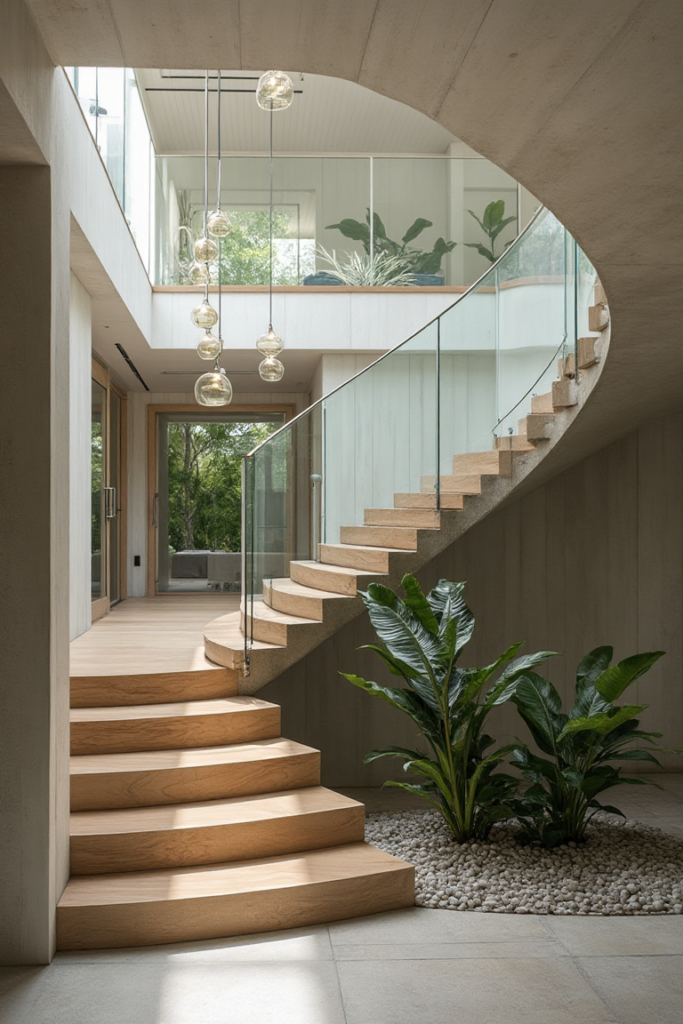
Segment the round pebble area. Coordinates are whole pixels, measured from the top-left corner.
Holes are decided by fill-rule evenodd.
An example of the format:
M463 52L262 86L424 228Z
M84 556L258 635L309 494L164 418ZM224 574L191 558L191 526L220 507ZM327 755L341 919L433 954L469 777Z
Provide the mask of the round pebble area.
M635 915L683 913L683 840L634 821L626 821L607 814L596 814L588 827L586 842L570 843L551 850L521 845L514 840L518 828L513 822L495 826L487 842L456 843L438 812L429 810L370 814L366 822L366 841L415 866L416 905L424 907L477 912L570 915Z

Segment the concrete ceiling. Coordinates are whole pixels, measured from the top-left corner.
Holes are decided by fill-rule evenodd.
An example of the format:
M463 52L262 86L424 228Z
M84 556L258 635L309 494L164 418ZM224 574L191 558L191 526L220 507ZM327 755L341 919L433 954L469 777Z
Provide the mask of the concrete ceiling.
M414 109L346 80L289 72L297 90L292 107L273 118L274 145L277 152L367 153L443 153L455 139L447 130ZM204 72L163 69L138 69L136 73L157 154L201 154L204 148ZM221 123L223 152L244 153L266 153L269 145L269 117L255 102L255 89L260 73L224 71L222 84ZM210 97L210 149L216 150L215 121L216 91ZM217 86L213 78L210 87L213 91Z
M683 4L678 0L585 0L561 3L544 0L248 0L145 0L27 0L50 53L56 63L145 67L220 67L251 69L277 66L348 79L423 112L520 181L568 226L597 268L611 303L614 343L599 385L571 432L594 447L632 428L638 419L681 403L683 392L681 324L683 320L682 141L680 127L683 114Z

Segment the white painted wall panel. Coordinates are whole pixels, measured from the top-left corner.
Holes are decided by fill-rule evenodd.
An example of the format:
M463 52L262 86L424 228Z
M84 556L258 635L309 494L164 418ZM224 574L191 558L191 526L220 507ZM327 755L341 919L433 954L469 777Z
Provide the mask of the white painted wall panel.
M91 621L91 456L90 452L91 412L91 297L76 276L71 272L70 279L69 424L70 438L69 442L70 454L69 483L70 499L69 538L69 586L70 640L90 629Z

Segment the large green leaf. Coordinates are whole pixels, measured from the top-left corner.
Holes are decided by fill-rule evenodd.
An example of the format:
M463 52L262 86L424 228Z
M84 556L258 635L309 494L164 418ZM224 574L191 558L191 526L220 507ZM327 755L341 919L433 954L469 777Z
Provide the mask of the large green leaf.
M516 681L530 669L540 664L552 656L556 656L557 652L547 651L542 651L521 656L509 662L499 678L489 692L486 701L486 706L490 707L505 702L511 698L516 688ZM510 659L523 644L519 643L510 647L493 667L497 667L502 661Z
M423 218L417 218L409 228L401 240L405 245L412 241L428 227L432 226L433 222L430 221Z
M666 653L662 651L656 651L637 654L630 657L609 668L599 676L595 684L598 691L607 701L614 702L619 698L625 689L649 670L655 662Z
M567 723L567 716L561 713L561 698L552 683L535 673L529 673L519 678L512 700L529 727L536 742L545 753L556 755L558 738Z
M464 243L466 247L474 248L484 257L492 263L495 262L495 257L492 251L486 248L483 244L479 243Z
M511 216L500 221L496 226L491 229L489 237L490 237L492 242L493 242L507 225L517 220L517 217Z
M611 662L613 655L613 648L609 646L600 646L590 651L579 663L576 673L576 690L577 694L581 692L587 687L594 685L599 676L607 669ZM577 717L571 714L570 717Z
M326 230L339 229L344 236L354 240L369 242L370 233L368 225L350 218L345 218L337 224L333 224L326 226Z
M390 747L372 750L364 755L364 763L370 763L377 759L385 757L401 757L408 761L418 760L424 757L424 753L422 752L401 747Z
M439 635L439 624L430 605L422 591L418 581L411 574L405 574L401 582L405 595L404 602L417 617L425 628L434 635Z
M373 229L374 239L382 241L385 240L389 241L388 238L385 227L378 213L375 211L373 214ZM369 224L369 208L366 217Z
M635 706L624 706L617 709L615 713L597 712L589 717L570 719L563 730L557 738L557 742L561 743L568 735L584 732L595 732L601 736L605 736L626 722L630 721L647 707L647 705Z
M384 660L392 674L400 677L408 681L421 674L402 661L393 657L390 653L383 648L375 644L368 644L362 645L357 649L361 650L365 649L374 651L377 654Z
M505 207L505 203L503 199L490 202L485 209L483 217L483 228L487 233L501 221L504 215Z
M435 683L437 673L442 660L442 647L437 637L430 633L397 596L392 590L380 584L373 583L368 587L368 591L361 595L367 607L371 622L375 631L393 657L405 663L427 680ZM417 684L417 677L412 683Z

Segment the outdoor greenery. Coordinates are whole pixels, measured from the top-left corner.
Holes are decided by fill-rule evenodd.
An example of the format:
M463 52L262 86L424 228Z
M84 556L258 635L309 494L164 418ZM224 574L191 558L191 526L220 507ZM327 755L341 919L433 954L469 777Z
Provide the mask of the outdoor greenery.
M640 730L637 717L648 705L616 705L617 701L625 690L651 668L665 652L659 651L634 655L610 667L614 649L605 646L596 648L584 657L577 668L574 704L568 714L562 713L560 696L552 683L533 672L521 676L516 682L512 699L530 730L536 744L547 757L539 757L523 744L518 744L511 759L531 785L515 803L516 814L523 826L521 840L551 847L570 841L578 842L584 838L587 823L599 808L621 816L622 811L611 805L601 805L596 798L601 793L620 784L643 785L648 781L633 776L623 777L612 761L645 761L659 764L653 752L643 747L662 735Z
M170 423L168 427L169 543L173 550L193 550L200 549L238 551L241 545L241 458L278 427L277 423L231 422Z
M457 243L452 241L446 242L443 237L439 237L430 251L409 247L409 243L419 236L425 229L432 226L433 222L422 218L417 218L403 236L400 243L392 240L387 235L385 227L378 213L373 213L373 256L400 257L406 260L406 268L413 274L426 274L433 275L439 273L443 256L454 249ZM362 242L366 254L370 256L370 211L367 207L365 223L349 218L345 218L337 224L328 225L326 230L337 229L346 237Z
M462 597L464 584L441 580L425 598L415 578L407 574L402 581L405 600L383 585L372 583L362 597L382 646L367 645L385 661L391 673L403 679L405 688L383 686L351 674L344 674L351 683L411 716L434 753L431 758L420 751L395 746L367 753L366 762L385 756L402 758L404 770L427 780L421 784L389 782L424 798L439 810L458 842L486 838L495 822L512 817L510 802L518 787L517 779L495 770L517 744L490 751L494 741L483 729L492 708L508 699L519 676L547 659L553 652L541 652L515 658L522 644L513 644L492 664L482 668L459 668L457 663L474 630L474 617Z
M458 661L474 630L474 618L463 598L464 584L441 580L426 597L413 577L407 574L402 581L404 600L387 587L372 583L362 597L381 645L366 645L383 659L392 674L403 679L403 687L389 687L342 672L351 683L402 711L414 721L433 754L432 758L420 750L393 746L367 753L365 763L387 756L401 758L404 770L425 780L419 783L387 781L427 800L441 813L457 842L486 838L495 822L516 818L521 826L518 840L550 847L584 840L587 824L598 809L621 815L619 808L598 802L597 795L620 784L645 785L647 780L622 774L615 761L642 761L660 764L650 748L662 734L640 730L637 717L648 705L616 705L623 692L650 669L664 652L639 653L612 666L613 648L600 646L586 655L577 668L575 700L568 714L562 713L560 697L553 684L532 670L555 653L547 651L517 657L521 644L513 644L492 664L482 668L459 668ZM483 731L492 708L513 701L544 758L519 741L491 751L495 740ZM523 778L498 770L507 756Z
M269 210L227 210L232 226L230 233L220 241L220 253L214 273L217 282L219 268L221 284L230 285L267 285L269 281ZM299 283L299 277L315 270L312 252L307 249L302 253L303 266L297 267L297 240L288 241L290 223L287 214L275 208L273 218L274 249L273 282L277 285L294 285ZM194 241L202 232L203 213L188 205L188 200L179 191L178 196L181 223L177 233L176 252L175 284L190 284L188 272L193 260Z
M505 217L505 201L501 199L487 204L481 220L472 210L467 211L476 220L483 232L487 237L490 248L481 243L465 243L466 247L474 248L491 263L494 263L500 254L495 255L495 241L507 225L517 220L515 216Z

